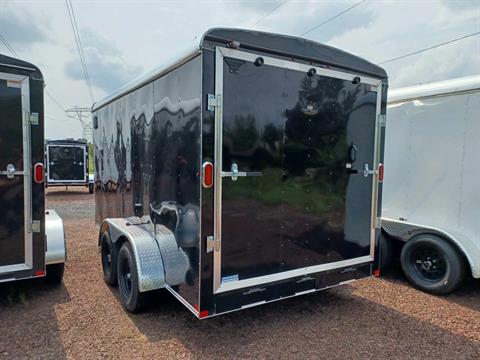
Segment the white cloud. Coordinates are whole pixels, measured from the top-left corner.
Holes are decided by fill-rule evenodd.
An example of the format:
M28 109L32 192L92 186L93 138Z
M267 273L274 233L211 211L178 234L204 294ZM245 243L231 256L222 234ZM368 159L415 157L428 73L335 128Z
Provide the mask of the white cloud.
M109 41L101 35L89 29L81 29L81 39L88 71L92 85L103 90L107 93L112 92L141 73L142 67L137 65L127 63L123 57L122 53L111 40ZM76 48L73 54L73 58L65 64L65 71L66 75L76 80L84 80L85 78Z
M414 61L403 59L392 68L392 75L391 82L392 86L399 87L415 84L442 80L476 74L480 73L480 50L479 41L475 39L466 39L461 42L452 44L448 46L438 48L418 55Z
M50 31L50 23L47 17L43 17L37 18L34 12L29 9L25 9L23 12L16 11L16 9L7 2L0 2L0 31L5 38L6 38L11 42L23 47L36 43L46 42L50 42L54 40Z
M81 34L96 99L100 99L123 82L132 80L142 68L146 72L184 48L210 27L249 27L280 1L161 1L83 2L72 0ZM351 52L373 62L378 62L480 30L480 1L379 1L369 0L307 35L311 39ZM88 106L91 102L80 65L71 27L64 2L39 0L27 2L0 0L0 31L10 42L21 57L39 66L44 74L49 92L66 108L73 105ZM465 40L385 65L392 87L438 80L480 72L480 36ZM298 35L354 4L359 0L339 1L290 0L260 22L255 29L294 35ZM66 120L64 112L47 97L45 106L47 116L61 120L47 123L46 133L50 137L81 137L81 127L77 122ZM0 53L5 50L0 44Z

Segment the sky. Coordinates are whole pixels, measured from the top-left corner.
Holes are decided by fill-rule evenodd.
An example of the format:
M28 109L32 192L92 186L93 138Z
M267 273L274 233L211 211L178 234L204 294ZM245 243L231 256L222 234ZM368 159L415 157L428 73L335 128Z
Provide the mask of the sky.
M95 100L100 100L126 83L154 68L200 39L205 30L214 27L229 27L253 29L298 36L360 1L288 0L264 18L271 9L280 4L281 0L247 1L182 0L176 1L88 1L72 0ZM342 49L376 63L476 32L480 31L480 1L460 0L453 1L441 0L400 0L394 1L366 0L356 7L304 36L309 39ZM74 106L91 107L92 101L82 70L65 1L61 0L52 1L34 0L26 1L0 0L0 32L21 59L34 63L42 70L46 83L46 88L55 100L45 96L46 137L52 139L82 137L82 129L79 121L65 116L64 109ZM389 75L390 88L394 88L476 74L480 74L480 36L474 36L451 44L382 65ZM0 54L11 55L4 45L0 42Z

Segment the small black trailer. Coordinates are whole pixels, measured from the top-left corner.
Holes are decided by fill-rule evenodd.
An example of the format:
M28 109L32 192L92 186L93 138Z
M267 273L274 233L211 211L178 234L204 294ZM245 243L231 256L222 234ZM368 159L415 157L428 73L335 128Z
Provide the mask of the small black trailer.
M47 165L46 170L47 186L83 186L88 187L90 193L94 192L94 184L93 177L89 173L89 146L87 140L64 139L66 140L47 140L45 144L45 162Z
M63 222L55 211L45 209L44 168L44 82L42 74L38 68L32 64L0 54L0 210L1 214L0 221L0 282L46 276L47 282L60 283L63 277L64 266L66 255Z
M351 54L306 39L254 31L231 29L213 29L206 32L198 45L143 78L130 84L93 106L96 220L100 228L98 241L106 284L120 287L120 298L125 308L130 312L140 311L146 292L164 287L198 317L205 318L343 284L379 273L379 240L383 146L388 77L383 69Z

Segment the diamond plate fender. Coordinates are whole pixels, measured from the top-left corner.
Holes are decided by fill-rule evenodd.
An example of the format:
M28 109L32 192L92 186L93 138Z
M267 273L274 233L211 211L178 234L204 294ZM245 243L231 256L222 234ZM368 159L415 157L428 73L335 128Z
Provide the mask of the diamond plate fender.
M178 245L173 233L163 225L156 225L156 237L162 256L164 262L166 282L169 286L179 285L185 282L187 272L191 267L190 262L188 257L181 247Z
M154 227L148 216L141 219L137 217L127 218L110 218L105 220L101 227L102 230L107 226L109 230L112 242L116 243L120 237L124 237L128 240L132 247L137 265L139 284L139 290L143 292L163 288L167 285L172 286L178 285L185 282L186 275L190 267L188 257L185 253L178 245L172 232L165 227L160 225Z
M46 265L56 264L61 263L65 263L67 259L66 243L65 241L63 221L55 211L50 209L45 211L45 229L47 241L47 250L45 254L45 259Z
M165 274L162 257L157 243L150 225L146 224L137 225L139 221L131 221L125 218L109 218L104 221L102 228L107 225L110 233L112 243L116 243L120 237L124 236L131 245L137 265L139 284L139 290L143 292L163 288L165 287Z

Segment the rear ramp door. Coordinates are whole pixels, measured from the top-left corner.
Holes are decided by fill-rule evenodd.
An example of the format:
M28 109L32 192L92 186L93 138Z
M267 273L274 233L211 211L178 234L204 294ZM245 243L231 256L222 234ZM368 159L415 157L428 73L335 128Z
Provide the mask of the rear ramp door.
M0 73L0 200L2 211L0 218L0 274L31 269L32 265L32 235L30 227L31 221L31 189L30 166L30 126L28 118L29 100L29 77Z
M48 145L48 162L49 166L48 179L49 182L72 182L85 181L85 174L86 154L83 146L71 145Z
M222 134L216 140L215 163L222 166L216 169L215 208L215 237L217 245L214 257L214 292L220 292L285 279L290 277L373 261L374 231L372 219L376 211L376 186L371 170L377 162L376 128L381 96L380 80L339 72L228 49L217 49L216 66L216 98L221 100L221 110L216 109L216 134Z

